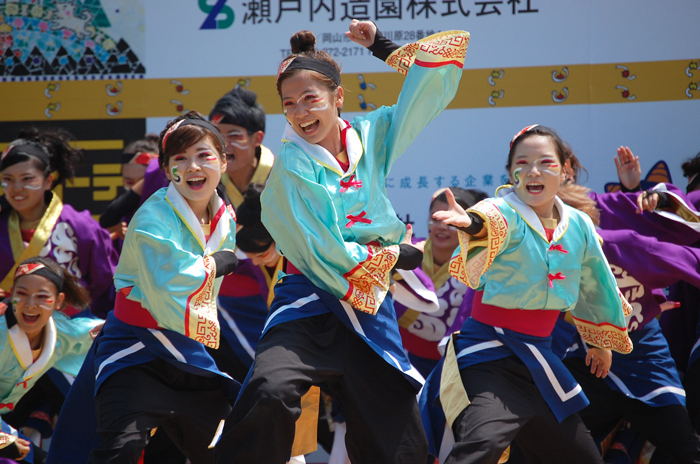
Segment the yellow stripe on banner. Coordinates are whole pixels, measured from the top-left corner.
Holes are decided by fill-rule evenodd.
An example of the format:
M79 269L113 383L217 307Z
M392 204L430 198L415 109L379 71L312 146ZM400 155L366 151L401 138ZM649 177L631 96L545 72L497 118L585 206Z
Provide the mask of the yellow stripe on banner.
M121 174L122 165L118 163L107 163L105 164L97 164L93 165L93 174L97 175L100 174Z
M70 142L70 145L74 147L89 151L92 150L124 150L124 140L79 140ZM9 145L9 141L5 143L0 143L0 151L3 151ZM0 89L0 94L2 93Z
M700 60L694 58L684 60L596 64L567 64L548 66L478 69L466 69L463 74L463 83L449 108L477 108L668 101L680 101L700 98ZM192 110L208 113L215 101L238 84L245 86L257 93L268 114L282 114L274 76L231 77L81 81L68 81L52 82L10 82L0 84L0 102L14 110L0 114L0 121L16 121L170 117ZM344 74L342 78L346 90L344 111L363 111L395 103L402 86L403 76L395 72ZM123 149L122 141L89 141L90 144L115 142L108 146L82 146L87 149Z

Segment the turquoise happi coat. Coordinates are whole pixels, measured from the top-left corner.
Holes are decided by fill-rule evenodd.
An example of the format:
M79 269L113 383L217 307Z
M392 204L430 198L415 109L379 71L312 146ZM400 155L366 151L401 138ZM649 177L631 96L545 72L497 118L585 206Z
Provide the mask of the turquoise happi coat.
M362 312L375 315L388 291L390 273L398 256L398 246L405 233L405 226L398 218L387 196L385 182L393 164L427 124L446 108L456 93L462 72L462 66L469 39L469 33L449 30L395 50L386 62L407 75L397 103L389 107L382 107L349 122L340 120L342 139L348 155L349 168L345 173L335 157L321 146L309 144L287 124L283 137L283 143L262 195L262 220L274 238L281 253L315 285Z
M68 375L76 376L93 341L88 331L104 321L85 317L71 319L57 310L44 326L42 348L38 358L34 360L28 338L22 329L16 324L11 303L7 300L0 303L0 414L8 413L49 369L54 368ZM4 448L16 440L18 434L7 424L2 424L0 435L0 448Z

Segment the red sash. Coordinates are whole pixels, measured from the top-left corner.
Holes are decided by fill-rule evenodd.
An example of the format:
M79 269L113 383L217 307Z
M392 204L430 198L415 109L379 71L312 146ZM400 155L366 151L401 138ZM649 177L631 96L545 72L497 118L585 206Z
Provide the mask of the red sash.
M114 315L122 322L135 326L144 328L155 329L161 328L148 310L143 307L140 303L130 300L127 298L133 287L122 288L117 294L114 311Z

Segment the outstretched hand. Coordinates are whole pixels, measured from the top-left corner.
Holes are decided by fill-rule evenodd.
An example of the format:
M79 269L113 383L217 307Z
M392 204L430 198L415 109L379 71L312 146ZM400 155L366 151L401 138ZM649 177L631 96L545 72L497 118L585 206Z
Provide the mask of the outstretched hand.
M629 190L634 190L640 185L641 179L641 168L639 160L639 157L635 157L629 148L621 146L617 150L617 155L614 159L617 170L618 177L622 185Z
M371 21L361 21L354 19L350 22L349 31L344 33L350 40L367 48L374 44L375 36L377 29L376 25Z
M472 224L471 219L466 212L456 201L454 195L450 189L446 189L445 192L449 208L446 210L434 212L432 218L436 220L441 221L446 225L450 225L463 228L467 228Z

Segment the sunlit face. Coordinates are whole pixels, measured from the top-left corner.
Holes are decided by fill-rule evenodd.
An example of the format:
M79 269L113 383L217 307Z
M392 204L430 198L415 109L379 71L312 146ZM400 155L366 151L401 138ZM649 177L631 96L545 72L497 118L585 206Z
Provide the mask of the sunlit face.
M256 148L260 146L264 138L264 134L261 130L250 135L244 127L231 124L221 123L216 125L226 141L226 146L227 174L231 175L236 172L251 166L255 166L257 162L256 154Z
M145 175L146 170L148 166L144 165L135 163L131 163L127 164L122 164L122 171L123 185L125 189L129 190L133 187L135 183L142 179Z
M303 71L286 78L281 85L281 94L283 110L288 121L296 133L309 143L321 145L325 148L331 147L340 136L340 131L338 121L338 110L343 104L343 90L340 86L336 91L332 92L325 86L312 77L309 72Z
M30 274L19 277L15 281L12 296L13 307L18 326L29 336L40 333L55 310L60 308L65 298L65 294L58 292L56 286L45 277Z
M196 143L187 148L184 152L171 156L166 167L166 175L172 182L177 190L191 206L195 204L208 203L221 178L222 173L226 171L226 160L220 156L211 137L207 136Z
M251 253L245 252L247 258L251 260L254 265L263 265L267 267L271 267L276 266L279 260L280 256L276 250L276 245L274 241L273 241L268 249L263 252L257 253Z
M459 244L459 240L457 231L454 227L446 225L441 221L432 218L429 222L428 233L434 250L448 252L453 252ZM430 217L431 219L434 212L441 211L447 211L449 207L448 203L441 201L435 201L430 210Z
M51 175L45 177L43 172L35 167L31 161L20 162L7 168L2 172L1 183L6 198L14 210L21 215L29 214L45 206L44 195L46 191L50 190L53 179Z
M532 207L541 216L545 216L552 211L555 196L565 176L565 172L559 159L554 141L549 136L533 135L520 142L516 148L509 172L511 182L515 188L516 195L525 203Z

